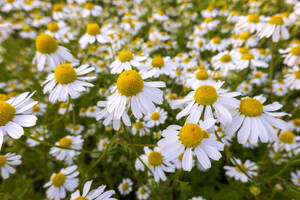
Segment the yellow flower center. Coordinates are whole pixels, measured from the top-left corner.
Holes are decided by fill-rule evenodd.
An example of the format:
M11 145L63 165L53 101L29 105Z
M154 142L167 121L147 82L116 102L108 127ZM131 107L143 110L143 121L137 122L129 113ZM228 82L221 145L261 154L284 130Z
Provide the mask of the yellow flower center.
M66 177L63 173L57 173L57 175L56 173L52 179L52 185L56 187L60 187L61 186L65 183Z
M160 119L160 115L159 112L153 112L151 115L151 119L155 121L159 120Z
M293 124L296 126L300 126L300 118L297 118L293 120Z
M89 24L88 24L86 29L86 33L93 36L100 34L101 30L100 32L100 28L98 24L96 23L91 23Z
M134 70L126 70L119 75L117 82L117 88L120 94L121 94L127 97L131 97L136 95L142 91L144 87L144 82L140 74Z
M164 15L164 11L161 10L157 12L158 15L163 16Z
M241 59L244 60L250 60L254 59L254 56L250 53L246 53L242 55Z
M35 42L36 47L37 51L43 54L50 54L56 52L56 51L58 48L58 43L55 38L54 38L48 34L44 33L41 33L37 38Z
M61 4L54 4L53 9L53 11L58 12L62 12L63 10L63 5Z
M194 99L198 104L203 105L210 105L214 104L217 100L218 99L218 95L216 90L215 87L208 85L205 85L198 87L194 95Z
M191 123L186 123L181 129L179 133L179 139L183 145L184 145L189 148L193 148L196 147L201 144L202 140L205 138L209 138L209 136L208 132L201 129L197 124Z
M201 40L198 41L198 45L199 47L203 46L204 42Z
M144 124L141 122L139 121L135 123L134 126L137 130L139 130L143 128L144 128Z
M129 184L127 182L122 184L122 188L125 192L129 187Z
M294 55L295 56L300 56L300 46L295 46L291 48L290 53Z
M300 79L300 70L298 70L294 72L294 76L298 79Z
M106 142L108 141L103 141L101 144L102 147L106 147L108 143Z
M68 104L67 102L63 102L60 104L60 108L65 108L69 105Z
M160 56L155 56L152 60L151 62L151 66L156 68L160 68L164 67L164 59Z
M153 45L151 41L147 41L146 43L146 47L152 47L152 45Z
M249 54L250 51L249 50L247 47L243 47L239 48L238 52L242 54Z
M35 20L41 20L42 18L42 16L38 14L37 13L34 17Z
M5 0L7 4L8 3L12 3L16 1L14 0Z
M5 101L9 99L11 98L9 96L4 94L0 94L0 101Z
M72 139L67 137L64 137L60 139L58 143L58 146L65 147L70 147L72 144Z
M229 54L225 54L220 58L221 62L226 63L230 62L232 59L232 58Z
M259 15L255 13L256 14L249 14L248 17L248 22L253 23L258 23L260 20L260 16Z
M259 47L258 52L263 55L267 55L268 53L268 51L266 49L260 48Z
M23 2L27 5L31 5L34 1L35 0L26 0Z
M300 185L300 177L298 177L297 180Z
M161 153L156 151L152 151L148 156L148 160L149 164L153 166L157 166L161 165L163 161L163 157Z
M213 43L216 44L220 44L221 42L221 38L220 37L217 37L213 38Z
M48 30L53 33L57 32L58 30L59 32L60 27L59 27L57 22L53 21L54 22L50 22L47 26Z
M284 21L282 17L280 16L275 16L271 17L268 21L269 24L276 25L283 25L284 23Z
M92 10L94 7L94 5L92 3L88 2L86 4L85 2L84 8L88 10Z
M140 192L141 195L145 195L147 192L148 191L144 188L142 188L141 187Z
M211 17L206 17L204 20L205 23L209 23L213 21L213 18Z
M178 157L178 158L180 161L181 163L183 158L184 153L183 151Z
M263 112L263 107L262 103L258 100L254 98L247 97L242 100L241 100L239 109L240 113L246 116L247 117L256 117L261 116L261 115Z
M209 76L208 72L204 69L200 69L196 74L196 78L199 80L206 80L210 77Z
M0 168L4 166L6 162L6 157L4 155L0 155Z
M254 77L254 78L258 79L262 77L262 72L257 72L253 75Z
M131 51L127 50L123 50L118 53L118 58L121 62L125 62L129 61L133 59L133 55Z
M37 112L40 111L40 107L39 104L35 104L32 108L33 112Z
M246 172L247 171L247 167L243 164L239 164L241 165L235 167L236 171L238 171L240 173Z
M88 111L92 113L95 112L95 108L93 107L91 107L87 110L90 110Z
M291 144L293 143L295 135L294 134L292 131L286 131L282 132L279 136L280 141L284 143Z
M243 87L244 92L245 91L249 91L249 86L245 85Z
M241 40L245 40L249 38L251 36L249 32L244 32L240 34L239 37Z
M13 120L16 110L15 109L12 105L9 104L4 101L0 101L0 127L6 125L8 122Z
M86 197L82 196L78 196L78 197L73 200L90 200Z
M74 68L68 63L64 63L66 64L61 64L57 66L54 73L55 77L55 79L58 83L63 84L68 84L74 82L77 78L77 74Z
M182 75L182 71L180 70L176 70L176 75L178 76Z

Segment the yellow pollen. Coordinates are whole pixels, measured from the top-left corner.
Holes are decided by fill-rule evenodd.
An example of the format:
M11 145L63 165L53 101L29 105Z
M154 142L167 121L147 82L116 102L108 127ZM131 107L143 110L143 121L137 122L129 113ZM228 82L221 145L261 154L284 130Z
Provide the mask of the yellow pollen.
M209 76L208 72L204 69L202 69L198 70L198 72L196 74L196 78L199 80L206 80L210 77Z
M127 182L122 184L122 188L125 192L129 187L129 184Z
M119 75L117 82L117 88L120 94L121 94L127 97L131 97L136 95L142 91L144 87L144 82L140 74L134 70L126 70Z
M151 115L151 119L155 121L159 120L160 119L160 115L159 112L153 112Z
M70 147L72 144L72 139L67 137L64 137L60 139L58 143L58 146L65 147Z
M90 200L86 197L82 196L78 196L78 197L73 200Z
M261 115L263 112L263 107L262 103L258 100L254 98L248 97L245 98L241 100L239 109L240 113L246 116L247 117L256 117L261 116Z
M86 4L85 2L84 9L91 10L95 7L94 6L92 3L88 2Z
M225 54L220 58L221 62L226 63L230 62L232 60L232 56L231 58L230 54Z
M37 112L40 111L40 107L39 104L35 104L32 108L33 112Z
M296 79L300 79L300 70L298 70L294 72L294 77L295 75Z
M55 53L58 48L58 42L53 37L48 34L44 33L41 33L36 39L35 43L37 51L43 54L50 54Z
M53 21L54 22L50 22L47 26L47 28L50 32L54 33L60 30L60 27L59 27L57 22Z
M296 126L300 126L300 118L297 118L293 120L293 124Z
M262 72L256 72L253 76L255 77L253 78L260 79L262 76Z
M160 68L164 67L164 59L160 56L155 56L152 60L151 62L151 66L156 68Z
M242 54L249 54L250 52L248 48L246 47L243 47L239 48L238 52Z
M250 60L254 59L254 56L250 53L246 53L242 55L241 59L244 60Z
M236 170L240 173L242 173L247 171L247 167L243 164L239 164L241 165L235 167Z
M248 22L253 23L258 23L260 20L260 16L259 15L255 13L256 14L249 14L248 17Z
M209 23L213 21L213 18L211 17L206 17L204 20L205 23Z
M0 101L0 127L6 125L8 122L13 120L14 116L16 111L14 107L8 103L7 103L4 101Z
M0 101L5 101L9 99L11 98L9 96L4 94L0 94Z
M220 44L221 42L221 38L220 37L217 37L213 38L213 43L216 44Z
M144 124L141 122L139 121L135 123L134 126L137 130L139 130L143 128L144 128Z
M52 182L52 185L56 187L60 187L61 186L65 183L66 177L63 173L58 173L54 175L51 182Z
M290 53L294 55L295 56L300 56L300 46L295 46L291 48Z
M100 34L101 30L100 32L100 28L98 24L96 23L91 23L89 24L88 24L86 29L86 33L93 36Z
M6 162L6 157L4 155L0 155L0 168L4 166Z
M217 100L218 99L218 95L216 90L215 87L208 85L203 85L199 87L198 87L194 95L194 99L198 104L203 105L210 105L214 104Z
M121 62L125 62L129 61L133 59L133 55L131 51L127 50L123 50L118 53L118 58Z
M280 141L284 143L291 144L293 143L295 135L294 134L292 131L286 131L282 132L279 136Z
M161 165L163 161L163 157L161 153L156 151L152 151L148 156L148 160L149 164L153 166L157 166Z
M63 5L61 4L54 4L53 9L53 11L58 12L62 12L63 10Z
M63 84L61 85L68 84L74 82L77 78L77 74L74 68L68 63L64 63L66 64L61 64L57 66L54 73L55 77L55 79L58 83Z
M280 16L275 16L271 17L268 21L269 24L276 25L283 25L284 23L284 21L282 17Z
M181 129L179 133L179 138L182 144L187 147L190 148L194 148L201 144L202 141L204 137L205 133L197 124L191 123L186 123Z

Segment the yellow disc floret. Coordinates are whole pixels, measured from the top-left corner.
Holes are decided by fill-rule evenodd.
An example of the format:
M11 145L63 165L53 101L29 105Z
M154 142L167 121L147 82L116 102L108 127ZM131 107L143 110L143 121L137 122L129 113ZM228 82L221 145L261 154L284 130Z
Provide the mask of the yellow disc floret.
M14 107L8 103L7 103L4 101L0 101L0 127L6 125L8 122L13 120L14 116L16 111Z
M253 60L254 58L254 56L250 53L246 53L242 55L241 59L244 60Z
M57 66L54 73L55 77L55 79L58 83L63 84L68 84L74 82L77 78L77 74L74 68L68 63L64 63L66 64L61 64Z
M156 68L160 68L164 67L164 59L160 56L155 56L152 60L151 62L151 66Z
M4 166L6 162L6 157L4 155L0 155L0 168Z
M133 55L131 51L127 50L123 50L118 53L118 58L121 62L125 62L129 61L133 59Z
M239 164L241 165L235 167L238 172L241 173L242 173L247 171L247 167L243 164Z
M148 156L148 160L149 164L153 166L157 166L161 165L163 161L163 157L161 153L157 151L152 151Z
M239 109L240 113L246 116L247 117L256 117L261 116L261 115L263 112L263 107L262 103L258 100L254 98L248 97L245 98L241 100Z
M84 9L91 10L95 7L94 6L91 2L88 2L84 4Z
M55 38L54 38L48 34L44 33L41 33L37 38L35 43L37 51L43 54L50 54L56 52L56 51L58 48L58 43Z
M100 28L98 24L96 23L91 23L89 24L88 24L86 29L86 33L93 36L100 34L101 30L100 32Z
M136 95L142 91L144 87L144 82L140 74L134 70L126 70L119 75L117 82L117 88L120 94L121 94L127 97L131 97Z
M86 197L82 196L78 196L78 197L73 200L90 200Z
M196 78L199 80L206 80L210 77L209 76L208 72L204 69L202 69L198 70L198 72L196 74Z
M141 122L139 121L135 123L134 126L137 130L139 130L143 128L144 128L144 124Z
M220 44L222 40L220 37L214 37L212 40L214 44Z
M300 118L296 118L293 120L293 124L298 127L299 125L300 127Z
M300 46L295 46L291 48L290 53L295 56L300 56Z
M284 21L282 17L280 16L275 16L271 17L268 21L269 24L276 25L283 25L284 23Z
M295 135L294 134L292 131L286 131L282 132L279 136L280 141L284 143L291 144L293 143Z
M52 185L56 187L60 187L61 186L65 183L66 177L63 173L58 173L54 175L51 182L52 182Z
M53 21L54 22L50 22L47 26L47 28L50 32L54 33L58 31L59 31L60 28L57 22Z
M229 54L226 54L222 55L222 57L220 59L221 62L226 63L230 62L232 59L231 55Z
M160 113L158 112L154 112L152 113L150 118L155 121L159 120L160 118Z
M63 147L70 147L72 144L72 139L68 137L64 137L60 139L58 143L58 146Z
M296 79L300 79L300 70L298 70L294 72L294 75Z
M214 104L217 100L218 99L218 95L216 90L215 87L214 87L210 85L204 85L199 87L198 87L194 95L194 99L198 104L203 105L210 105Z
M258 14L254 13L255 14L249 14L248 17L248 22L253 23L258 23L260 20L260 16Z
M201 144L202 141L204 137L206 131L203 131L197 124L191 123L186 123L181 129L179 133L179 139L183 145L189 148L194 148Z

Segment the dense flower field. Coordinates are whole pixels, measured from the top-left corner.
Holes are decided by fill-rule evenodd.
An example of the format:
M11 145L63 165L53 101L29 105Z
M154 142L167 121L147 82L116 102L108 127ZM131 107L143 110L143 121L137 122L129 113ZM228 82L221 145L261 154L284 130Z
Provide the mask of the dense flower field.
M143 0L101 0L97 1L79 0L53 1L31 0L0 0L0 199L57 200L63 199L78 200L141 199L243 200L248 199L277 200L300 199L300 10L300 1L296 0Z

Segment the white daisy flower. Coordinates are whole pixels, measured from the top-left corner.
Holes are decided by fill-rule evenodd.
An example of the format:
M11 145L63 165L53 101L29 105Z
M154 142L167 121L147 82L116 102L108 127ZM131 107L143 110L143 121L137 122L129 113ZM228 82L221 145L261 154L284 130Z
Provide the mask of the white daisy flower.
M0 155L0 163L1 175L3 179L8 179L10 175L10 174L14 174L16 171L12 166L20 165L21 163L21 156L14 153L7 153L4 155Z
M79 172L76 171L77 167L77 166L74 165L69 167L61 169L59 173L55 173L51 175L50 181L45 184L43 188L48 188L46 192L46 194L47 198L51 199L56 200L64 199L66 196L66 191L73 192L78 185L78 180L77 175L78 177Z
M289 66L293 66L297 64L297 63L300 59L300 45L294 45L290 47L285 50L281 50L281 48L279 51L282 55L283 53L284 60L284 64L288 65Z
M154 112L150 113L149 114L145 116L146 126L148 127L152 127L157 126L161 124L164 124L166 119L167 119L168 115L168 114L164 109L157 107Z
M106 138L108 137L104 138L99 141L98 148L99 151L102 151L107 148L107 146L109 143L110 142L108 138Z
M43 93L50 93L49 100L54 103L56 100L61 101L68 101L69 97L72 99L75 99L79 97L83 91L87 91L85 87L91 87L94 85L84 81L88 80L92 80L96 78L95 76L82 76L89 73L95 69L87 64L82 65L78 68L72 67L77 64L72 65L68 63L64 63L57 66L55 69L54 73L49 74L46 80L41 84L44 85Z
M56 147L52 147L50 150L50 154L54 156L56 159L61 161L63 160L68 164L72 164L73 162L74 157L80 154L80 152L72 150L65 149ZM80 150L82 147L84 141L81 136L81 135L77 136L68 136L61 138L58 142L54 143L58 146L63 147L76 149Z
M292 181L295 185L300 186L300 170L299 170L295 172L293 172L291 173L292 179Z
M158 145L166 158L166 159L171 161L179 157L183 152L182 165L183 170L187 171L191 171L193 164L193 156L196 155L197 159L204 169L207 169L211 167L211 162L209 158L214 160L218 160L222 157L219 151L223 150L224 146L221 142L217 141L216 136L212 133L208 133L214 129L212 129L215 123L215 119L211 118L204 121L199 122L200 125L193 123L186 123L183 127L176 125L170 125L167 129L163 131L162 135L164 138L158 141Z
M263 28L263 23L261 23L260 15L256 13L252 13L247 16L241 16L239 21L235 26L236 29L240 31L238 32L244 32L249 31L251 33L261 30L262 26Z
M66 18L67 18L67 13L70 12L68 8L61 3L55 3L57 4L53 4L52 12L52 16L54 20L60 20L60 19L62 20Z
M148 60L145 64L140 67L141 71L141 74L146 74L150 76L150 75L156 78L163 74L170 76L174 76L175 74L176 64L172 62L172 60L168 57L155 56L154 58Z
M90 117L94 117L92 118L96 117L96 116L99 111L99 109L95 106L90 106L86 111L86 115L84 116Z
M168 16L166 15L165 15L164 11L160 10L156 12L153 16L154 19L161 22L161 21L165 21L168 20Z
M175 169L173 165L168 161L167 161L165 156L164 155L161 151L159 147L155 147L154 150L152 150L147 147L145 147L144 150L145 154L141 155L141 158L151 171L153 173L155 181L158 182L161 180L164 181L166 181L167 177L166 178L165 172L172 173L176 170Z
M204 197L199 196L197 197L193 197L190 199L188 200L207 200L203 198Z
M255 85L259 86L264 83L266 82L267 78L267 74L260 71L254 70L252 73L252 77L250 81L251 84L255 84Z
M250 91L251 93L253 88L252 85L247 81L245 81L240 84L239 85L237 88L237 92L239 92L244 95L246 95L250 93Z
M51 70L55 69L56 66L67 61L69 62L73 62L75 61L72 56L72 55L68 49L62 46L59 46L57 41L53 37L48 34L44 33L40 33L36 39L35 43L37 52L36 53L33 59L33 64L37 64L38 70L43 70L45 66L48 66Z
M109 29L104 27L101 30L97 23L89 23L86 28L86 33L80 38L79 43L82 49L84 49L86 48L88 44L92 44L96 42L94 41L97 41L102 44L111 42L112 40L112 38L108 35L113 33L114 32Z
M140 66L140 62L144 60L144 56L142 60L139 56L135 56L130 50L122 50L118 52L118 56L116 60L110 64L112 65L108 66L111 68L111 73L114 74L119 74L124 70L131 70L133 66L138 68Z
M74 124L76 125L70 124L66 126L66 130L72 134L78 135L78 134L82 133L83 129L84 131L84 126L79 124Z
M290 156L295 155L296 155L300 152L300 148L297 149L297 147L300 147L300 136L295 135L292 131L288 130L287 131L283 131L279 134L278 139L274 144L274 149L277 151L286 151L291 153Z
M68 109L69 112L72 111L73 107L72 109L72 104L71 104L67 102L63 102L61 103L60 103L59 107L58 112L60 115L64 115Z
M50 35L51 36L60 41L63 41L63 39L65 36L65 35L70 29L65 22L61 21L53 21L49 23L48 22L47 29L48 29L45 33Z
M201 22L201 27L210 31L214 29L219 23L219 20L215 19L212 17L206 17L202 23Z
M232 92L228 93L226 90L221 88L224 82L218 81L219 82L212 81L210 82L204 82L195 87L196 89L191 92L183 99L174 101L173 105L178 106L185 105L185 107L182 111L177 114L176 118L177 120L185 116L189 116L188 117L185 122L198 123L203 112L204 114L204 120L216 117L221 124L226 125L232 121L232 117L228 109L231 107L238 107L239 101L233 98L240 94L237 92ZM212 113L214 109L214 114Z
M13 10L20 9L21 7L21 1L19 0L5 0L3 3L5 4L1 5L1 10L4 12L9 12Z
M139 187L137 191L136 190L136 195L138 199L139 200L145 200L149 198L150 194L150 189L146 186L144 186L146 185Z
M163 92L157 88L165 87L165 83L160 81L147 82L143 80L147 76L141 76L137 71L133 70L126 70L120 74L118 78L117 83L114 89L114 93L108 97L107 106L107 111L110 113L114 113L114 118L120 119L126 110L126 106L130 106L132 111L133 115L138 119L142 118L143 114L146 115L149 113L154 112L155 108L155 104L154 103L158 104L162 104L163 100Z
M292 90L300 90L300 68L298 66L294 66L292 69L289 69L289 73L284 76L285 77L284 82L289 89Z
M214 38L210 40L206 47L208 50L215 51L220 51L218 52L222 51L227 48L227 47L230 43L229 40L220 38L221 37L214 37Z
M133 184L132 180L128 178L124 178L118 187L118 189L121 194L122 195L124 196L129 194L132 190L132 186Z
M135 136L138 132L139 136L145 136L145 135L150 133L150 131L148 127L144 125L146 124L142 121L138 120L133 124L132 129L133 136L134 134Z
M94 4L90 2L86 2L83 7L84 7L82 11L82 15L85 19L86 18L90 16L96 17L100 15L102 10L102 7L98 5L94 5Z
M234 57L232 52L227 51L223 51L225 52L220 53L215 56L213 56L211 61L214 68L214 69L219 70L219 69L226 74L227 74L228 71L236 69L236 65Z
M274 80L273 83L273 89L274 93L278 96L285 96L283 95L287 94L288 90L288 88L284 82L283 80Z
M109 190L105 192L104 191L106 187L105 185L100 186L97 188L90 191L91 185L92 185L92 181L87 181L84 185L82 195L80 195L80 191L78 190L71 194L71 200L115 200L117 199L110 197L116 192L113 190Z
M296 131L299 132L300 132L300 118L298 117L299 118L295 118L293 119L289 122L290 126L291 129Z
M236 60L236 67L237 65L239 69L242 70L248 67L253 68L251 69L256 69L256 67L268 68L268 64L266 62L259 60L258 59L256 55L251 53L243 53L240 58Z
M257 96L253 98L251 97L246 97L241 100L239 105L236 109L231 111L233 115L232 122L225 128L225 134L232 135L237 132L237 139L240 144L245 144L249 140L249 144L257 144L259 138L262 143L265 143L270 141L274 141L278 138L273 127L276 127L282 130L288 130L288 123L275 117L281 117L287 114L283 112L273 112L280 109L283 106L277 102L267 105L263 105L266 99L261 96Z
M265 37L268 38L272 36L272 41L274 42L278 42L281 36L285 40L289 38L289 33L284 20L283 17L279 16L272 16L267 22L267 23L262 26L261 29L262 30L259 30L257 35L261 38Z
M30 111L34 105L38 103L38 102L32 100L31 98L34 93L33 93L26 92L21 94L16 97L13 97L5 101L1 100L0 101L0 150L3 142L3 135L7 134L14 139L19 139L24 133L23 127L31 127L35 125L37 120L37 116L31 115Z
M248 160L245 161L245 163L241 163L243 162L239 159L235 159L238 165L239 166L224 166L224 168L226 171L226 175L242 182L247 182L249 181L249 177L246 175L244 174L246 173L251 177L253 177L257 175L256 169L257 171L258 167L255 163L254 163ZM231 161L233 163L234 163L232 159Z

